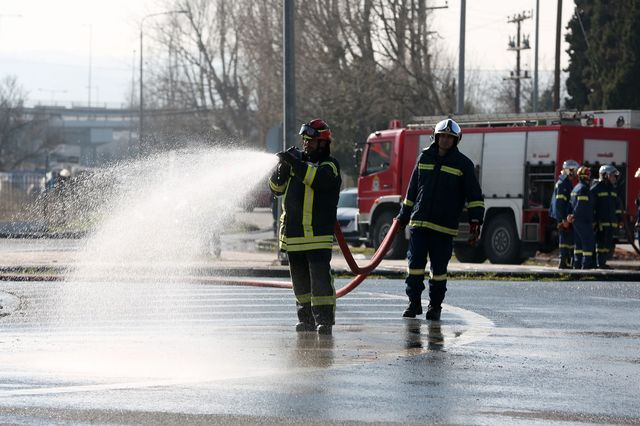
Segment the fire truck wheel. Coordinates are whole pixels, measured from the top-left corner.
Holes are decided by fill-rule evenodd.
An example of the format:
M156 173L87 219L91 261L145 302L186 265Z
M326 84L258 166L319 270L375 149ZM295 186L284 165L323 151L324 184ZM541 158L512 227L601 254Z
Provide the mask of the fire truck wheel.
M374 224L373 229L373 243L376 250L382 243L392 224L392 222L395 216L392 212L385 212L380 215ZM404 259L406 256L408 244L403 232L396 236L387 253L385 258L390 259Z
M458 261L465 263L480 263L484 262L487 258L482 247L480 245L473 247L464 241L463 243L454 243L453 250L456 257Z
M517 234L517 230L514 222L510 215L501 214L491 219L483 231L484 251L492 264L521 264L523 260L520 256L520 241Z

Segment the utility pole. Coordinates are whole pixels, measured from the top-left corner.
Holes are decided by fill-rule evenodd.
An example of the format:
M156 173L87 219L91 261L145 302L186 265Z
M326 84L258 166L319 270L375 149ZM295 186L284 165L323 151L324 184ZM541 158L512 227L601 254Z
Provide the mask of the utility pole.
M562 20L562 0L558 0L557 5L557 16L556 35L555 58L554 81L553 104L553 109L558 111L560 102L559 100L560 94L560 44Z
M460 28L459 43L459 57L457 103L456 112L459 116L464 113L464 95L465 69L465 36L466 6L466 0L461 0Z
M91 103L92 81L92 26L93 25L89 24L89 58L88 81L88 107L91 108Z
M283 149L286 150L290 143L291 145L296 138L295 129L295 62L294 42L295 38L294 19L294 0L284 0L283 15L283 32L284 36L283 51L283 101L284 105L283 116Z
M538 78L538 63L539 41L539 14L540 16L539 0L536 0L535 23L535 39L534 62L534 70L533 93L533 112L538 112L538 99L539 101L538 86L539 81Z
M521 113L520 102L520 80L530 78L528 71L524 71L521 75L521 50L530 49L529 37L527 36L521 38L521 22L531 18L531 13L523 12L508 19L507 23L515 23L517 26L517 34L515 39L510 37L508 50L515 51L516 53L516 69L510 73L510 77L505 78L505 80L515 80L515 113Z

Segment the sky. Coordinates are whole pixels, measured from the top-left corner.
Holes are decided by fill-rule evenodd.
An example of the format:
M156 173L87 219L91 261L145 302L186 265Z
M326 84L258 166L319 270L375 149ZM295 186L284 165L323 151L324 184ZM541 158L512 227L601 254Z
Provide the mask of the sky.
M117 107L123 106L132 90L132 77L137 75L140 19L147 14L164 11L161 0L0 0L0 78L10 75L16 76L19 84L27 91L28 104L87 105ZM516 36L516 25L507 23L509 17L526 11L535 13L536 0L466 0L466 48L465 69L468 77L476 70L501 76L508 76L509 71L515 68L516 54L507 50L508 36ZM448 4L447 8L434 10L432 23L439 34L433 37L439 49L457 65L459 41L460 0L428 0L428 5L433 7ZM540 0L540 29L539 66L541 80L553 72L555 54L556 0ZM522 33L530 36L532 49L522 53L522 66L533 74L535 27L535 17L522 22ZM563 31L573 12L573 1L563 0ZM567 66L566 43L562 39L562 68Z

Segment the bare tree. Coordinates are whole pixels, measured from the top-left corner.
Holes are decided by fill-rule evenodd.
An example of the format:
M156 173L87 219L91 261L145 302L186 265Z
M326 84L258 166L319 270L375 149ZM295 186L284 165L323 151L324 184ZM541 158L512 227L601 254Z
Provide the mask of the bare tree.
M253 135L254 126L249 122L253 112L250 106L250 88L246 81L246 73L239 38L240 25L236 19L241 8L241 2L230 2L222 0L175 0L170 8L185 10L187 15L170 15L167 22L157 28L157 40L168 56L165 67L159 67L154 77L153 101L156 108L189 110L202 127L212 129L219 133L229 135L240 135L244 140ZM163 113L165 124L167 114Z
M258 136L260 141L264 141L269 128L280 125L282 118L283 81L282 70L282 59L283 55L282 40L282 0L263 0L247 1L243 0L244 7L240 8L238 17L240 40L245 57L247 74L247 83L252 89L250 99L250 106L255 109L255 124L260 132Z
M369 132L385 127L391 118L406 120L415 115L453 112L455 100L455 81L450 60L441 59L430 30L430 14L426 0L298 0L296 4L296 58L297 120L302 121L321 116L331 124L337 139L332 148L347 171L352 163L353 144L364 141ZM155 76L154 99L158 108L179 108L191 111L190 117L200 116L203 124L225 133L263 141L267 130L282 121L282 5L280 0L170 0L169 7L188 11L187 16L171 15L170 21L158 28L157 39L167 59Z
M49 127L50 118L41 115L34 111L26 113L24 106L26 95L14 76L9 76L0 81L0 171L10 171L40 164L47 151L61 143L61 137L59 132Z

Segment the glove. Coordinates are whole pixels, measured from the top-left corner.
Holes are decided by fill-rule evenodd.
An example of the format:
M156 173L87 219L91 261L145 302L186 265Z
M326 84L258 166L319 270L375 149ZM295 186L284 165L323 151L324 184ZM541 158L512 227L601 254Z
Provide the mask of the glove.
M276 168L277 179L280 181L284 181L285 180L290 176L291 166L287 163L283 162L279 162Z
M302 154L296 147L292 147L284 151L279 152L275 155L280 159L280 161L288 164L293 165L301 161Z
M468 244L472 246L476 246L479 240L481 227L480 223L476 220L472 220L469 224L469 234Z
M402 215L402 213L401 213L395 218L398 220L400 228L399 229L399 230L403 230L408 225L409 221L409 217Z
M566 219L569 224L572 224L574 222L575 218L573 214L569 214Z
M560 230L566 230L570 228L571 226L567 219L558 222L557 229Z

